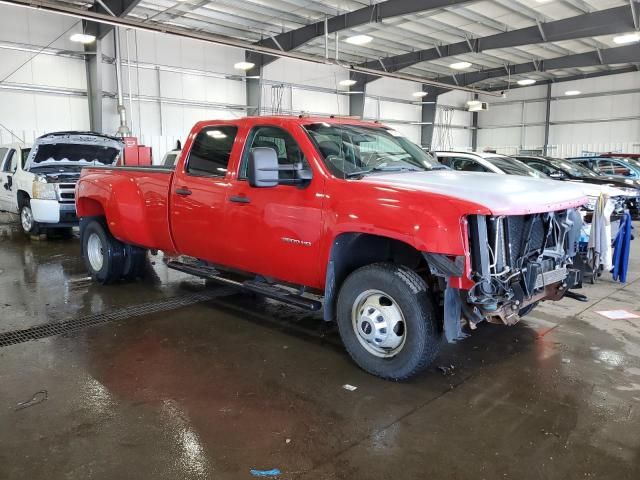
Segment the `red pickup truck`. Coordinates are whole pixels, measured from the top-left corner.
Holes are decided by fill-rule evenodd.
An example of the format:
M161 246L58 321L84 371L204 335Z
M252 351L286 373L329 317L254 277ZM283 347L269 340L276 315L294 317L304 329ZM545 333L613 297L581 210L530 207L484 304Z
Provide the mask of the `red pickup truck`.
M425 368L434 359L443 334L450 342L465 336L461 327L485 320L512 325L542 300L559 300L582 280L577 269L571 268L582 219L575 208L587 201L579 188L563 183L532 178L450 171L398 132L379 124L348 119L298 117L257 117L197 123L191 131L175 168L149 167L84 167L76 192L77 211L81 221L82 255L93 279L103 283L134 278L142 273L147 249L163 251L169 267L311 310L323 310L324 320L337 322L342 340L354 361L366 371L387 379L405 379Z

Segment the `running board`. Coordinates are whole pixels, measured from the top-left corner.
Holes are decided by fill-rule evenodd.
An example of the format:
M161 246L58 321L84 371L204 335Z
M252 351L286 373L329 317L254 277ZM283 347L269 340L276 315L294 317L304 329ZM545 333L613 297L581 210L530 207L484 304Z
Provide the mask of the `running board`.
M238 281L223 276L219 271L212 267L192 265L177 261L169 261L166 267L202 278L207 279L229 286L259 294L272 299L303 309L313 311L319 311L322 306L321 302L295 294L281 287L273 286L263 282L249 280L245 281Z

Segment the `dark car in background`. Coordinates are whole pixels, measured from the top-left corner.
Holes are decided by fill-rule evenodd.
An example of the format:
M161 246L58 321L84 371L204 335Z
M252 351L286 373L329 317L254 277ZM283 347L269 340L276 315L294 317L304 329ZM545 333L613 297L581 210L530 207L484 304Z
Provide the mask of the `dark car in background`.
M624 192L625 196L625 206L636 216L639 212L638 207L640 199L640 182L619 176L599 174L583 166L579 163L557 158L544 156L515 155L514 157L529 166L547 175L552 178L559 180L592 184L599 185L604 185L616 188Z
M587 157L574 157L566 159L574 163L581 165L591 170L600 175L623 177L631 181L635 181L636 185L640 184L640 164L637 160L624 158L617 158L606 156L589 156Z

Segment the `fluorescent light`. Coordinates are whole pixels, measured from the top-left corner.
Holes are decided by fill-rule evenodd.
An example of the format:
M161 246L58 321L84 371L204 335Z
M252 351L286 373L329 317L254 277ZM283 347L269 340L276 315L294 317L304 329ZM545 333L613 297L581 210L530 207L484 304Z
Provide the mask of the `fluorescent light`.
M461 70L466 69L472 66L473 65L469 62L464 62L466 61L453 63L449 67L456 70Z
M428 95L428 92L422 91L416 91L412 93L412 96L417 97L424 97Z
M373 39L372 37L367 35L362 34L360 35L356 35L348 37L345 41L348 43L355 45L364 45L370 43Z
M242 61L242 62L235 63L234 66L235 69L247 71L251 69L255 66L255 64L251 62Z
M536 83L536 80L532 79L522 79L517 81L518 85L523 86L528 86L532 85Z
M356 84L357 83L356 80L346 79L345 80L341 80L339 83L339 85L344 86L352 86Z
M219 130L210 130L206 132L208 136L210 136L215 139L222 139L227 137L228 136L221 131Z
M482 102L478 100L470 100L466 102L466 105L470 107L472 106L476 106L481 104Z
M536 0L536 2L542 4L549 3L554 0Z
M565 94L567 96L576 96L581 94L583 92L576 90L568 90L570 91L566 91Z
M613 38L614 43L619 44L623 44L632 43L640 41L640 34L638 33L631 33L622 35Z
M76 42L84 44L89 44L95 41L96 37L93 35L81 33L75 33L70 36L70 40L74 42Z

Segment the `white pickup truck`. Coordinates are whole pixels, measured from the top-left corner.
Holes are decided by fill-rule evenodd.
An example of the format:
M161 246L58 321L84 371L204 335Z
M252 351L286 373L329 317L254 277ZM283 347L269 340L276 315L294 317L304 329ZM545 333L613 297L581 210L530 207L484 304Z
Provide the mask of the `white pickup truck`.
M90 132L58 132L44 135L38 138L31 147L24 144L13 144L0 146L0 210L19 214L21 226L25 233L35 235L48 228L70 228L78 224L75 202L75 187L83 166L110 165L116 164L122 153L124 145L121 139Z

